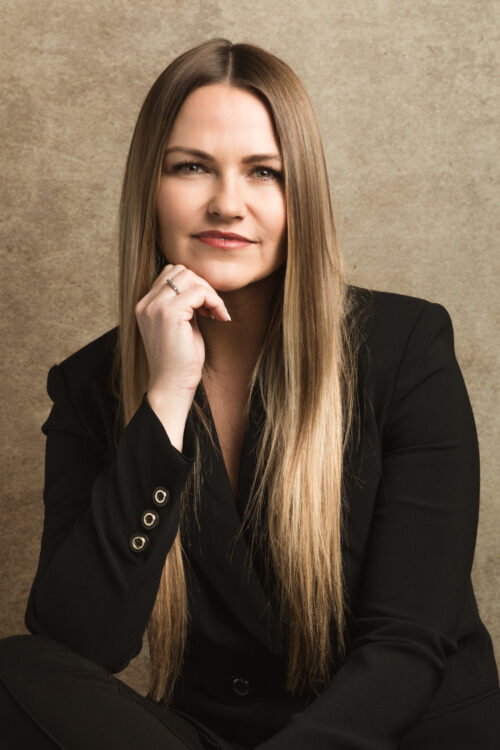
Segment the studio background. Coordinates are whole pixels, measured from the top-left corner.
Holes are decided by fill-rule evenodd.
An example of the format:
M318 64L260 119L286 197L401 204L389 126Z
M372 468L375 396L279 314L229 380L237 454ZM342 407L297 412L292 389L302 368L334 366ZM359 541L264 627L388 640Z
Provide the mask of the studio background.
M456 351L475 414L481 454L481 505L473 580L481 614L500 658L500 589L499 342L500 335L498 169L499 76L498 43L499 3L494 0L362 0L273 2L124 0L3 0L1 95L2 108L1 337L2 415L0 561L0 638L26 631L22 616L38 560L43 514L44 435L39 431L51 408L45 382L50 366L117 324L117 257L115 247L118 201L127 151L140 106L154 79L175 56L210 37L257 43L289 63L308 88L320 122L330 174L339 239L354 283L416 296L444 304L453 319ZM144 694L148 684L147 641L142 654L119 676Z

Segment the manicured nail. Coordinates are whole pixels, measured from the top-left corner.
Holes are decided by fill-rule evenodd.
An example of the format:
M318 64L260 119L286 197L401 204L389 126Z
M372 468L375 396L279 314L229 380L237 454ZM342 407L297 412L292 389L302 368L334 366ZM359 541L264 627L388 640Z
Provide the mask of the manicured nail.
M211 318L209 319L216 320L215 315L214 317L213 313L210 313L209 317Z
M228 311L227 312L227 307L226 309L226 313L228 321L231 321L231 318Z

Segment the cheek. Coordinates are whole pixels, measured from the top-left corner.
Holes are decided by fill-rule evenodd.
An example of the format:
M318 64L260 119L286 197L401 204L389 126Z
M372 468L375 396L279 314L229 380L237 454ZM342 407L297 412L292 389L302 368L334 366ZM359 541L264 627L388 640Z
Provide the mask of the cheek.
M281 189L273 187L269 187L266 189L261 189L256 196L251 199L255 201L253 205L256 215L257 220L269 239L278 240L283 233L286 227L286 208L285 199Z
M166 234L177 231L181 231L188 227L193 215L193 196L187 191L180 189L172 189L167 185L160 188L157 203L157 210L159 226L162 234Z
M278 239L282 237L286 229L286 206L284 198L281 194L279 196L275 196L274 200L269 200L266 207L269 229L275 239Z
M176 200L174 195L170 195L168 190L162 189L159 194L157 201L157 213L159 226L162 234L168 233L176 228L179 219L178 208L176 205Z

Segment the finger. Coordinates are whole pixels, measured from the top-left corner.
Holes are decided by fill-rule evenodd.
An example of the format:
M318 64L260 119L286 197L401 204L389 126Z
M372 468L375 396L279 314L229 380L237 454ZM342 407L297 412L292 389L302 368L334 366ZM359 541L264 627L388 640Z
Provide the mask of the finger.
M139 299L136 305L136 310L143 309L149 305L153 300L158 292L166 282L166 278L169 278L169 274L173 274L174 264L167 264L160 272L156 278L155 278L147 292Z
M160 283L165 282L168 277L172 279L181 272L185 270L185 266L181 265L167 264L162 270L153 283L152 287L158 282Z
M203 278L181 264L168 264L161 272L141 302L147 306L152 303L165 298L173 301L175 296L179 296L194 286L203 287L210 293L210 303L202 304L195 309L204 317L226 321L231 320L223 301L210 284ZM174 282L179 291L178 293L166 280Z
M167 283L167 279L174 280L182 271L187 270L184 265L177 265L169 264L163 268L152 284L149 290L142 299L143 303L148 304L154 300L158 295L160 291L163 291L166 285L167 289L171 290L172 296L178 293ZM178 287L182 290L182 287Z
M194 273L194 272L182 265L178 265L176 266L172 266L169 272L162 279L157 288L161 290L165 284L177 294L176 290L170 285L169 281L174 282L180 293L195 284L200 284L213 291L215 291L211 285L202 277Z
M174 298L170 299L170 304L175 307L184 311L188 319L192 318L194 311L200 311L206 317L214 316L214 319L226 322L231 320L226 307L222 299L213 288L208 285L200 283L196 283L184 290ZM156 302L161 302L161 296L170 292L167 284L167 289L161 291L156 299Z

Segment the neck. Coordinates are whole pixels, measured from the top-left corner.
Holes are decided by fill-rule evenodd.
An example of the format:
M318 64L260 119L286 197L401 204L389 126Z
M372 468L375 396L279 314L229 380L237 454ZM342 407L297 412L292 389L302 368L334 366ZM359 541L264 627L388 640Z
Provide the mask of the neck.
M245 378L250 376L261 350L265 333L276 297L282 282L281 273L275 273L242 289L230 292L218 292L225 304L231 316L231 322L225 323L198 316L197 322L205 344L205 360L202 379L207 380L221 376L230 376L232 381L239 375Z

